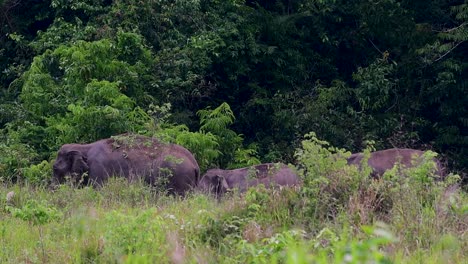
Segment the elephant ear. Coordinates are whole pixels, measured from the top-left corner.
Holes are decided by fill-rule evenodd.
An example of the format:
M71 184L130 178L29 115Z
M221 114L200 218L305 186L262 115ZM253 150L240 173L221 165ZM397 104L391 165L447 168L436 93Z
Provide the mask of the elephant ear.
M85 158L81 152L77 151L70 151L69 153L71 162L72 164L71 168L71 172L74 173L82 174L88 171L89 169L86 158Z
M226 180L223 176L217 175L215 175L215 176L213 179L216 193L218 194L222 194L226 192L229 188L228 184Z

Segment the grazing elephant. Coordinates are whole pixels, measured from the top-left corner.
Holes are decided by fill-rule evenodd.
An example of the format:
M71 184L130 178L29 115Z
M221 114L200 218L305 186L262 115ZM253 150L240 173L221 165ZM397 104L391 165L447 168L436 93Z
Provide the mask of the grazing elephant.
M422 160L422 155L426 152L422 151L413 149L404 149L392 148L394 149L389 149L372 152L368 161L368 166L372 169L371 176L374 177L379 177L383 175L386 171L392 169L397 162L400 162L404 167L409 168L413 166L417 166ZM364 157L363 153L354 153L347 159L348 165L355 165L359 167L361 166L361 161ZM444 175L444 170L441 163L438 159L433 159L436 165L436 169L435 174L442 178Z
M296 173L286 165L281 163L266 163L249 167L231 170L213 169L208 170L202 177L199 183L198 188L203 191L213 193L216 195L221 195L231 189L238 188L240 192L244 192L250 187L262 184L267 187L271 187L279 185L282 186L292 186L300 184L300 180Z
M58 152L57 158L53 166L53 183L62 183L67 175L74 181L79 181L83 175L84 183L100 186L111 176L126 177L129 181L142 180L152 185L164 182L171 193L183 194L188 190L197 185L200 173L198 164L191 153L180 145L162 143L153 138L131 134L124 134L88 144L64 144Z

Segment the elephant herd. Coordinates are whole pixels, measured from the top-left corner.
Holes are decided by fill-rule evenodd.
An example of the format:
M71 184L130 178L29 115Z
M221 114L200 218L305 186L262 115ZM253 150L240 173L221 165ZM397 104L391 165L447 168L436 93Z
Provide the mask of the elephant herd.
M293 170L283 163L268 163L232 170L210 169L204 175L200 175L200 169L197 162L192 153L183 147L175 144L163 143L154 138L131 134L125 134L101 140L88 144L65 144L59 149L53 168L53 185L63 183L67 177L73 182L79 182L96 186L101 186L111 176L124 177L131 181L141 180L151 185L162 183L170 193L183 194L192 189L213 193L218 196L223 194L232 189L237 189L242 192L253 186L262 184L266 187L283 186L297 186L301 184L301 180ZM422 158L423 151L408 149L388 149L371 153L368 164L372 171L372 176L377 177L393 167L396 161L407 167L415 165L414 159ZM364 156L361 152L351 155L348 159L348 164L360 167ZM435 160L438 175L443 176L443 169L439 161Z

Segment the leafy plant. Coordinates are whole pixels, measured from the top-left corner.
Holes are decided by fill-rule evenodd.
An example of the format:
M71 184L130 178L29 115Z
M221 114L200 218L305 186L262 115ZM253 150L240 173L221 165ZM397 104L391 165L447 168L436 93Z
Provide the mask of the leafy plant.
M14 182L21 178L23 172L23 168L26 168L37 157L37 153L32 150L31 147L26 144L22 144L17 138L18 133L11 132L9 139L0 144L0 152L3 153L0 157L0 182Z
M45 244L42 226L50 222L60 219L61 215L59 211L55 207L49 206L45 201L39 202L35 200L28 200L23 206L22 208L17 208L7 205L6 208L11 214L12 216L28 222L34 225L38 226L43 261L47 261L47 258L45 248Z
M7 210L15 217L25 221L27 221L35 225L43 225L49 222L59 219L61 215L54 207L50 206L45 202L39 202L35 200L28 200L23 206L22 208L18 208L7 206Z
M170 111L171 105L167 104L160 106L152 105L149 114L152 118L147 127L152 134L163 141L176 143L185 147L191 151L196 158L202 171L214 166L219 166L238 167L257 164L260 163L256 156L256 152L253 145L246 149L243 145L243 137L227 127L234 122L234 115L229 106L225 102L217 108L212 110L207 109L199 111L201 128L198 132L191 132L186 125L177 125L169 123Z
M349 201L351 197L358 194L362 187L370 184L370 171L367 166L367 160L369 156L369 151L366 158L363 159L363 168L367 168L361 172L355 167L347 166L346 158L349 157L350 153L338 148L331 146L326 141L320 140L316 137L315 133L311 132L305 136L305 140L302 141L302 147L296 151L296 157L298 161L299 174L303 180L303 187L301 191L304 198L304 208L312 219L318 219L338 216L341 211L346 209Z
M200 131L203 133L210 133L216 137L221 155L218 160L220 168L221 167L233 168L243 164L257 164L261 162L255 157L256 153L254 149L244 149L242 145L243 141L242 135L236 133L228 128L234 121L234 114L227 103L222 103L220 106L212 110L208 109L198 111L197 113L200 117Z
M41 185L47 184L52 175L52 163L47 161L42 161L42 162L36 165L32 165L28 168L24 168L23 173L23 175L24 179L30 183L34 184Z

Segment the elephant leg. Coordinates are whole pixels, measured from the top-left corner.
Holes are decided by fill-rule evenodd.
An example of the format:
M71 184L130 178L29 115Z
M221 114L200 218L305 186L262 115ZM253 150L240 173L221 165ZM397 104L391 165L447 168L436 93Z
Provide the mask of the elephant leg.
M95 165L91 165L89 171L88 182L91 186L96 187L102 187L104 183L108 180L109 176L109 174L106 169L102 165L96 164Z

